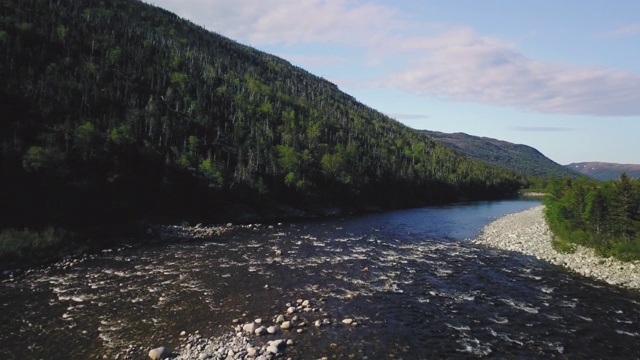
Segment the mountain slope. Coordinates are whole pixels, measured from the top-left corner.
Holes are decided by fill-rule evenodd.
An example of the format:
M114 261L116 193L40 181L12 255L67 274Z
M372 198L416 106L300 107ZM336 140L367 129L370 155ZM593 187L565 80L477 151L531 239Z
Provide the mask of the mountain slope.
M14 210L0 220L0 226L43 226L49 224L73 227L91 227L109 219L116 222L163 217L222 219L256 213L271 216L286 216L285 206L314 212L331 207L396 207L467 198L471 199L506 196L522 186L522 176L466 158L358 102L331 83L279 59L210 32L160 8L131 0L96 1L7 0L0 2L0 58L1 164L0 189L4 207Z
M567 168L598 180L605 181L615 180L619 179L622 173L626 173L631 178L640 179L640 165L628 164L607 163L603 162L581 162L579 163L574 163L565 165Z
M574 178L580 175L576 172L552 161L534 148L526 145L515 144L490 138L473 136L463 133L458 133L450 134L432 131L423 131L435 140L447 145L469 156L483 161L489 164L509 169L527 176L562 177L569 177Z

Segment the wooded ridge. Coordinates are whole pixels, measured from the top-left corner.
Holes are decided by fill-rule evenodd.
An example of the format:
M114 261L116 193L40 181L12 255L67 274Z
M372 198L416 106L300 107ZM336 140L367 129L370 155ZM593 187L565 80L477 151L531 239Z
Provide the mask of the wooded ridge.
M580 176L580 173L565 167L553 161L545 156L536 149L527 145L517 144L491 138L474 136L463 133L455 133L451 134L425 130L424 132L434 139L455 149L470 157L484 161L491 165L502 167L509 169L527 176L540 177L561 177L576 178Z
M162 9L135 0L5 0L0 3L0 147L1 164L0 189L5 216L0 219L0 227L12 228L53 226L72 229L103 228L104 222L156 221L162 218L217 221L251 215L279 217L291 214L290 208L318 214L331 207L364 208L393 208L464 199L487 199L512 195L527 182L522 175L470 159L360 103L333 84L283 60L217 35Z

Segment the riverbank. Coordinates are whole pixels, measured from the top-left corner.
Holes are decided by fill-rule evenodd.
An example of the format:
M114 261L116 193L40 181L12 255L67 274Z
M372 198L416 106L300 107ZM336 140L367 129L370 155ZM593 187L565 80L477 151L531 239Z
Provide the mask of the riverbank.
M480 236L472 242L476 244L518 252L570 269L582 275L598 279L611 284L633 289L640 289L640 262L623 262L610 258L603 258L596 255L593 250L579 245L576 246L576 251L572 253L559 253L552 248L552 234L544 218L544 206L538 206L519 213L507 215L485 226Z

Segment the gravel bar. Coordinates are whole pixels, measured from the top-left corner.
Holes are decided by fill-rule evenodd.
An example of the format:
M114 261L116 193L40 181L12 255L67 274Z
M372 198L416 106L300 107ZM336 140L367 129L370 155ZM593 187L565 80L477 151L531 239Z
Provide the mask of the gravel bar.
M552 234L544 218L544 206L537 206L531 209L521 212L504 216L485 226L480 235L473 243L506 250L518 252L529 255L556 265L568 268L582 275L598 279L611 284L633 289L640 289L640 261L623 262L610 258L605 258L597 256L592 249L578 245L574 253L559 253L552 248Z

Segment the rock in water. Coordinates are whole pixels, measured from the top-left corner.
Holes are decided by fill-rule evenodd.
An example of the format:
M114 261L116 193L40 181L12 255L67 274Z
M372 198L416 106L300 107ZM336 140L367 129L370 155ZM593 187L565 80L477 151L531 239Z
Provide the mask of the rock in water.
M149 351L148 355L151 360L159 360L167 358L169 356L169 352L167 348L163 347L159 347Z

